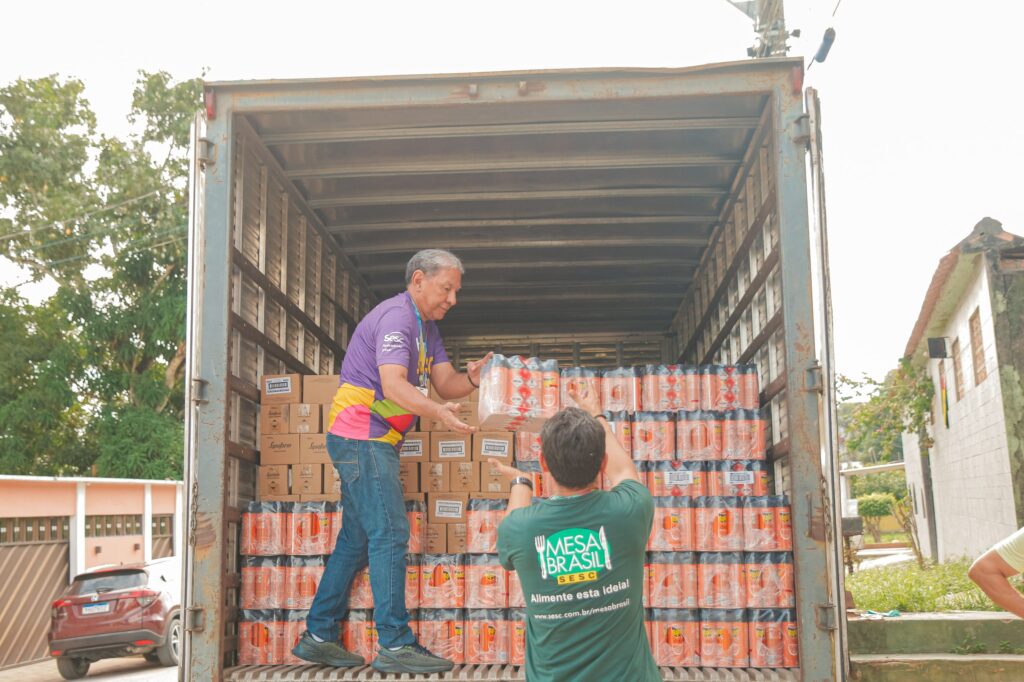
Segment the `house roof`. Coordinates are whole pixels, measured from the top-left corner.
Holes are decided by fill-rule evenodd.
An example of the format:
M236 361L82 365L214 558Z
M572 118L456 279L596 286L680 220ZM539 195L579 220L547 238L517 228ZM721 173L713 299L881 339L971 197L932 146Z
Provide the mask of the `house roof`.
M971 234L955 246L941 258L929 286L916 322L904 352L904 358L912 358L919 349L923 349L929 331L944 324L967 283L979 255L989 252L1024 249L1024 238L1004 231L1000 222L986 216L974 228Z

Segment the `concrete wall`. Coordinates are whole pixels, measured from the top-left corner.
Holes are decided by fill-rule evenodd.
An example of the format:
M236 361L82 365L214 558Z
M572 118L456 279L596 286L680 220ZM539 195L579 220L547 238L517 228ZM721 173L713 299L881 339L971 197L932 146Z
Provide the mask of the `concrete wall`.
M949 339L951 351L954 339L959 339L964 393L963 399L957 400L952 357L945 360L946 383L949 399L949 429L944 426L939 400L939 360L929 360L929 369L936 387L936 422L932 428L935 443L930 454L938 535L938 558L944 560L960 556L976 556L1000 539L1017 530L1002 394L1000 386L990 292L984 259L978 259L975 273L942 335ZM979 309L987 376L979 385L975 385L969 326L969 319L975 309ZM920 460L905 452L909 479L910 460Z
M912 500L921 551L925 557L934 556L929 531L927 506L919 443L916 434L904 433L902 438L905 476Z

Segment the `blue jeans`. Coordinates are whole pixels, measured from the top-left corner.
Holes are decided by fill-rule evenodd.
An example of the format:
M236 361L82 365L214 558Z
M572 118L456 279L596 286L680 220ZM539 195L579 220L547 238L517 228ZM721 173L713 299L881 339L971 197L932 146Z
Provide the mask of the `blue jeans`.
M406 556L408 547L409 527L399 476L399 457L395 447L385 442L353 440L327 433L326 440L328 453L341 478L342 498L342 527L334 550L329 559L307 618L307 630L325 640L337 642L339 623L347 614L349 589L357 572L368 565L374 604L374 617L380 646L393 648L415 643L415 637L408 625L409 617L405 602Z

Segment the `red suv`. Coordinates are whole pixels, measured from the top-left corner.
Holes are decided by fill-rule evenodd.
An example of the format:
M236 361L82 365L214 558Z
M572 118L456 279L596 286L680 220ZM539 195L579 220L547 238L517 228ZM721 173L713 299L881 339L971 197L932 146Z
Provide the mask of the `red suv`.
M146 660L168 666L178 665L181 636L180 597L180 559L173 557L140 564L95 568L76 577L66 591L52 606L51 626L48 636L50 654L55 657L60 674L66 679L77 679L86 675L91 663L100 659L143 654Z

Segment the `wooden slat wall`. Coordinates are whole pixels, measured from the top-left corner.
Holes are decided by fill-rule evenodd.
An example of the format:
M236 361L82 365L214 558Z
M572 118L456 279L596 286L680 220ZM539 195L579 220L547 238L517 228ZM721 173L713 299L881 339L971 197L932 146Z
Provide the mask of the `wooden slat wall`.
M52 604L68 585L69 567L69 546L67 540L0 545L0 614L0 669L48 658L46 635L48 631Z

